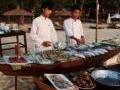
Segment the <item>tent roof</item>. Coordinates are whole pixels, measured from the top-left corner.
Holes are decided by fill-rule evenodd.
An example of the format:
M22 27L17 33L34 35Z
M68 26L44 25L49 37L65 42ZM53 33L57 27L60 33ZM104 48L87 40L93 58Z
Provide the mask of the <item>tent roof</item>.
M111 16L112 19L120 19L120 14L113 14L115 15Z
M17 8L3 13L2 15L7 16L33 16L33 14L29 12L24 9L22 9L18 6Z
M70 16L70 11L68 11L65 9L64 9L60 11L56 11L55 14L57 16Z

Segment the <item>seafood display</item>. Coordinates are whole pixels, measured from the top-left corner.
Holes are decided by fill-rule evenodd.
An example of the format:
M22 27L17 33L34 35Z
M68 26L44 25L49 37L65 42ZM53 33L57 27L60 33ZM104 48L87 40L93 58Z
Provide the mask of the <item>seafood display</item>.
M118 33L118 35L111 39L105 40L102 41L102 43L110 45L116 45L120 46L120 35Z
M51 50L43 51L38 54L32 55L34 54L29 55L19 56L9 56L5 58L7 63L28 63L43 64L52 64L64 62L78 60L84 59L88 57L93 57L101 55L103 55L118 47L118 46L108 44L104 43L93 43L91 44L86 44L78 46L71 47L67 47L64 49L59 49Z
M87 71L79 71L81 72L73 73L69 75L68 76L72 82L73 82L81 89L79 90L84 89L89 90L95 88L96 86L95 82L94 81L91 77Z
M77 86L74 86L72 82L66 78L63 74L45 74L46 78L50 81L57 90L79 90Z
M0 60L0 64L5 64L4 60L1 58Z
M4 56L3 58L6 63L27 63L27 61L24 57L20 56L19 57L15 56Z
M107 53L112 50L114 50L117 46L110 45L103 43L105 44L101 43L94 43L90 44L86 44L78 46L70 47L66 47L65 49L61 50L60 49L56 50L51 50L43 51L41 52L39 57L38 57L40 62L38 63L45 64L50 64L62 62L66 62L72 60L80 60L82 58L84 59L88 57L94 57L99 55L103 55Z
M78 85L80 89L92 89L96 87L94 86L96 86L94 82L90 76L87 72L81 72L79 77L76 82L76 85Z
M42 61L46 61L45 60L50 62L51 60L51 63L55 62L53 63L62 62L67 62L68 60L72 60L81 59L76 56L73 56L69 54L71 53L67 53L63 50L47 50L49 51L44 51L40 53L40 57L38 58Z
M105 43L93 43L91 44L83 44L85 45L67 47L63 49L59 49L43 51L39 53L35 54L36 53L30 53L26 55L17 54L16 56L4 56L0 61L0 69L4 74L9 75L14 75L18 76L19 75L34 76L44 74L44 76L49 80L54 87L55 89L60 90L87 90L94 89L96 86L95 80L100 82L104 81L105 83L118 85L120 84L120 80L118 81L114 77L113 79L108 77L104 78L98 77L96 79L92 78L91 77L88 72L84 71L81 71L76 73L72 73L70 72L75 72L79 70L87 70L88 68L96 66L100 64L106 60L112 57L120 52L120 47L116 45L113 45ZM66 73L69 75L58 74L56 73ZM116 81L116 83L110 82L112 81ZM17 52L19 52L18 48L17 46ZM101 74L99 73L98 73L99 75ZM47 74L44 73L49 73ZM55 73L57 74L52 74Z
M107 60L116 55L120 52L120 47L116 45L110 45L103 43L93 43L91 44L85 44L82 46L78 46L68 47L64 49L59 49L49 50L38 53L28 53L27 55L23 55L19 54L15 56L2 56L4 57L0 59L2 60L0 63L4 63L5 61L5 64L0 64L0 68L3 73L7 75L14 75L12 74L19 75L30 75L32 76L41 74L46 73L50 74L54 73L58 74L59 73L68 73L75 72L79 70L85 70L92 67L96 66L100 66ZM81 79L79 75L78 77L79 81L81 81ZM85 80L86 84L88 81ZM83 83L79 82L78 83L82 83L81 84ZM15 69L14 67L15 65ZM77 80L76 82L77 84ZM85 85L81 85L83 86ZM85 87L81 87L83 88ZM7 68L9 69L6 69ZM88 86L89 88L89 85Z
M23 58L25 57L9 57L10 64L11 63L25 63L27 61Z
M104 85L112 87L112 86L115 87L119 87L120 85L120 73L116 71L109 69L111 70L100 69L102 70L96 70L92 71L91 75L92 77L96 82L101 84Z
M83 45L71 47L67 47L66 50L71 52L72 50L74 52L73 55L81 57L81 58L92 57L99 55L101 55L107 53L112 50L113 50L118 46L116 45L107 44L105 43L101 42L99 43L85 44Z

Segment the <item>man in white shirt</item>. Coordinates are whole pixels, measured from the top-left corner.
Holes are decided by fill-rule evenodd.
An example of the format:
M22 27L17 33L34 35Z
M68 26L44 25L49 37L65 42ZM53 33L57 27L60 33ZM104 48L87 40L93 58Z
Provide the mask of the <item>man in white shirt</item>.
M65 20L64 23L64 28L66 36L66 42L68 46L71 46L83 44L85 43L85 40L83 30L82 24L79 18L80 16L80 10L78 6L76 5L72 7L71 12L71 17Z
M30 34L30 36L33 42L35 51L37 53L44 50L49 50L54 48L54 45L57 41L57 36L54 26L52 22L49 18L49 16L50 16L52 12L51 7L52 7L51 4L47 3L45 4L43 4L42 9L42 14L38 17L33 20L32 26Z
M54 44L57 43L57 34L55 30L54 26L52 22L49 18L50 14L51 16L52 10L51 8L54 6L52 4L47 2L48 3L43 3L42 8L42 14L38 17L33 20L32 26L30 34L30 36L32 40L34 45L35 53L40 53L40 51L49 50L54 49ZM41 77L37 76L35 77L34 75L33 80L33 82L39 86L40 83ZM35 86L33 89L33 90L37 90ZM41 87L37 87L39 88Z

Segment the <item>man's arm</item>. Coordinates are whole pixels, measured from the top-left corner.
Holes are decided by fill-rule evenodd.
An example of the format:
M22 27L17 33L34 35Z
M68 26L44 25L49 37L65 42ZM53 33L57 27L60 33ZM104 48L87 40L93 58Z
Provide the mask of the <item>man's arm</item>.
M52 31L51 30L52 34L51 35L52 39L52 43L55 44L58 42L57 33L54 26L52 21L50 20L51 27L50 27Z
M81 35L80 40L83 45L85 42L85 37L83 29L82 22L80 21L79 25L80 23L80 29Z
M30 34L31 39L34 43L36 47L40 47L38 46L42 45L44 46L47 47L51 46L51 42L48 41L42 42L42 40L38 37L37 32L38 27L36 19L34 20L33 20Z
M67 21L64 21L64 26L63 24L65 32L67 37L69 37L69 38L74 40L78 43L76 44L80 44L80 40L75 37L74 36L72 30L72 25L69 25L71 24Z
M33 41L35 45L40 45L41 44L41 40L38 38L37 31L37 21L34 19L32 23L32 25L30 35L31 40Z

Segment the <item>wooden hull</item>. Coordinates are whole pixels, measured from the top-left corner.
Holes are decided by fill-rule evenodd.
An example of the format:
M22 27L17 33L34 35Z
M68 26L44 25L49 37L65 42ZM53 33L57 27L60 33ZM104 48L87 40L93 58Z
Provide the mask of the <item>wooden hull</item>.
M32 64L25 66L21 66L21 69L17 70L13 70L11 66L12 65L4 64L0 64L0 71L7 75L13 76L11 75L22 76L34 76L46 73L68 73L77 71L82 70L84 70L94 66L98 66L102 64L100 63L102 63L115 55L116 55L120 52L120 48L116 48L116 49L110 51L102 55L100 55L92 57L87 57L86 59L82 59L82 58L78 60L70 61L61 63L46 65L36 64Z

